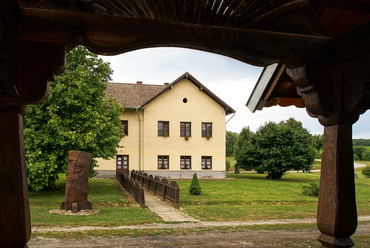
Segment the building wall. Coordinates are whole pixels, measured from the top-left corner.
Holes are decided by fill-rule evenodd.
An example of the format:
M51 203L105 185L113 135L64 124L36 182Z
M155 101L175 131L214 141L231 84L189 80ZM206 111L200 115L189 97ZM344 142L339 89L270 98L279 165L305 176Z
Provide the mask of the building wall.
M147 104L144 110L141 110L142 128L142 146L141 169L150 174L162 176L169 178L191 178L196 171L199 178L225 178L225 110L216 102L187 79L183 79L174 85L172 89L166 91ZM130 170L134 169L139 170L139 158L138 154L139 140L138 118L135 111L125 111L122 116L122 120L129 120L129 134L123 138L121 144L124 148L117 149L118 154L129 155L129 162ZM187 142L180 135L180 122L191 122L191 136ZM201 136L201 126L202 122L208 122L212 123L212 137L208 140ZM158 121L169 121L169 137L158 136ZM158 155L162 155L169 156L169 170L158 169ZM205 170L201 168L201 156L212 156L212 170ZM191 156L191 170L180 169L180 156ZM99 170L115 170L115 160L108 161L99 161ZM186 97L187 103L183 102Z
M138 116L135 110L129 109L125 109L125 110L119 119L128 121L128 132L121 140L120 144L120 148L117 148L117 155L129 155L129 169L132 170L132 169L139 170L139 121ZM102 174L106 174L109 172L102 172L105 171L115 171L110 174L114 175L116 169L116 160L114 159L107 160L101 159L97 159L99 166L95 169ZM139 109L139 115L142 120L143 115L143 111Z

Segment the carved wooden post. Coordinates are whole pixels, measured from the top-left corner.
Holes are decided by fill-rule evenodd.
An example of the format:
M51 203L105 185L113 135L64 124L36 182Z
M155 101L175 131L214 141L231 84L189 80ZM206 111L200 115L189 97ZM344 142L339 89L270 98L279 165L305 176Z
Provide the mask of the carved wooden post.
M326 247L352 247L354 244L349 237L356 231L357 225L357 215L355 194L354 170L352 144L352 123L345 125L340 125L326 126L324 130L324 141L320 183L320 193L319 195L317 225L322 234L317 239Z
M60 204L60 209L67 210L72 210L72 212L77 212L81 210L92 209L92 204L87 200L88 194L88 182L90 170L92 159L92 154L90 153L79 151L69 151L68 164L68 170L66 180L66 184L65 197L64 201Z
M324 144L323 148L317 221L318 228L322 234L317 238L324 247L350 247L354 245L350 237L357 229L357 212L356 208L352 140L352 125L358 120L359 116L369 108L369 97L368 82L364 80L369 77L369 56L337 65L317 66L307 65L292 69L287 69L287 72L298 86L298 92L305 101L306 109L310 116L317 117L324 127Z
M22 115L16 112L0 112L0 193L1 197L0 216L0 241L1 247L25 247L31 235L30 215L27 185L26 169L24 151Z
M15 42L5 23L0 19L0 246L6 248L20 247L24 248L30 238L31 233L30 214L26 170L23 131L23 119L22 114L26 113L26 107L20 94L23 94L23 87L18 72L21 76L20 67L20 62L18 58L14 58L14 53L22 48L20 42Z

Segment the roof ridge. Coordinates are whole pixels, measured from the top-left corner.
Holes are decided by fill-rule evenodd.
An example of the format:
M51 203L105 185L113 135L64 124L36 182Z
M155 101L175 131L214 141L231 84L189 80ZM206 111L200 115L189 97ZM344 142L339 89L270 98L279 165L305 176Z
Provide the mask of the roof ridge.
M115 82L106 82L104 83L113 84L120 84L129 85L133 85L144 86L142 85L147 86L167 86L164 84L147 84L141 83L143 84L131 83Z

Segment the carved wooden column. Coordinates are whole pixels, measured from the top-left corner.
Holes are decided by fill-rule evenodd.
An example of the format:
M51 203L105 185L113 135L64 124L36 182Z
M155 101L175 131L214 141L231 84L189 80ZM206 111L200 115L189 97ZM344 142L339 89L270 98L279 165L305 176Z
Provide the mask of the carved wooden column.
M293 69L286 70L298 87L298 92L305 101L307 111L310 116L318 118L320 123L324 126L324 142L322 160L317 220L317 225L322 234L317 238L324 247L350 247L354 245L350 237L357 229L357 215L355 194L354 171L352 144L352 124L358 120L360 114L364 113L369 106L370 85L368 80L370 74L368 70L370 63L369 56L342 64L321 66L306 65Z
M6 248L22 248L26 247L31 234L30 212L29 205L23 132L23 119L22 115L26 114L27 105L39 103L46 99L49 91L49 85L48 81L54 78L56 73L60 73L63 69L65 57L65 51L63 45L32 43L22 42L9 29L10 26L0 20L0 246Z

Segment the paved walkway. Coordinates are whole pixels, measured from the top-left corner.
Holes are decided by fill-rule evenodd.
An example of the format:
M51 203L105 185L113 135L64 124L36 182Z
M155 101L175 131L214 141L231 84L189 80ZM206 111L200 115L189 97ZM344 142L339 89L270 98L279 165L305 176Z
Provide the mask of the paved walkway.
M177 210L173 207L171 206L167 203L162 201L158 198L157 197L152 195L151 193L145 192L145 203L148 208L152 211L157 213L164 221L169 222L197 222L199 221Z

